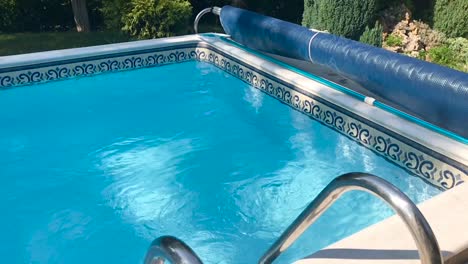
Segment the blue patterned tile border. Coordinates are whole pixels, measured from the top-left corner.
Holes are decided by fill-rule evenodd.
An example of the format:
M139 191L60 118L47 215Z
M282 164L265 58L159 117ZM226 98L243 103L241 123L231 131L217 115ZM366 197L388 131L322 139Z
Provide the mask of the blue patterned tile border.
M45 82L57 80L87 76L109 72L136 69L146 67L152 67L159 66L171 63L177 63L194 60L196 59L195 44L190 47L174 47L169 50L165 49L158 49L144 53L130 54L125 56L109 57L102 57L92 60L66 61L26 67L21 67L17 69L10 70L6 69L0 69L0 88L4 88Z
M321 98L315 95L310 94L292 85L251 66L237 58L232 57L206 43L178 45L168 48L159 48L130 52L109 56L104 55L94 57L24 66L5 69L0 69L0 89L64 79L88 76L109 72L128 70L196 60L212 64L286 104L350 138L421 178L442 189L450 189L468 180L468 167L399 135L375 124L366 119Z
M338 107L329 102L315 96L305 94L296 87L251 67L237 59L224 55L219 51L214 51L208 48L197 48L197 59L210 63L218 67L260 90L331 128L343 134L410 172L424 179L428 182L442 189L450 189L468 180L468 167L453 160L447 162L447 158L440 155L434 155L433 151L422 151L414 147L418 144L407 139L405 143L400 137L392 136L384 132L369 124L370 121L360 118L346 110L338 111Z

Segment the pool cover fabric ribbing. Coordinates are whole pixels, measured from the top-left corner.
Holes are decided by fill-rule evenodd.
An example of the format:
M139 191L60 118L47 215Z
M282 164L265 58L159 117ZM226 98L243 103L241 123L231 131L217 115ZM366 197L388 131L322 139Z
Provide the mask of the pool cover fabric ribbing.
M372 92L393 103L407 113L420 117L424 120L468 138L468 74L406 56L398 54L326 33L316 31L287 22L230 6L223 6L220 16L223 27L233 40L246 46L254 49L287 57L304 60L326 67L356 81Z

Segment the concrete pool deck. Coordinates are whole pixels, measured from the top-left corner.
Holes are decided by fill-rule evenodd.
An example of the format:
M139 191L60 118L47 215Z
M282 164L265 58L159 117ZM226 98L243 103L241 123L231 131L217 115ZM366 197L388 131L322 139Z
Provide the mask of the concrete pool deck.
M398 216L393 216L385 220L369 227L305 258L295 262L295 264L371 264L412 264L420 263L418 252L415 242L404 224ZM462 184L422 203L418 207L426 218L434 232L442 252L446 264L463 264L468 263L468 200L466 196L468 192L468 184Z

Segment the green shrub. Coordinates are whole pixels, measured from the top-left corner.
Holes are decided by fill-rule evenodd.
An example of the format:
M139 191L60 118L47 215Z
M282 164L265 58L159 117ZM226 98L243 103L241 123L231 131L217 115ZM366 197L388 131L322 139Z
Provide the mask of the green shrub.
M427 51L423 50L419 51L417 58L421 60L426 60L427 56Z
M454 63L455 59L456 61L455 52L446 44L431 48L428 52L428 56L431 62L451 67L455 67Z
M434 47L427 52L427 56L430 61L439 64L461 71L468 72L468 39L462 38L454 38L446 40L446 43L436 47Z
M378 47L382 47L382 40L383 28L378 21L375 24L374 28L370 29L367 25L365 30L361 36L359 40L360 42L368 44L374 46Z
M373 24L376 19L377 12L380 7L380 1L376 0L305 0L304 4L303 25L307 27L322 30L326 30L334 34L357 40L363 33L367 25Z
M191 16L192 8L189 2L185 0L132 0L131 5L131 9L129 13L123 17L123 21L124 25L123 30L140 39L166 37L187 33L189 26L189 20Z
M446 42L450 50L452 50L455 54L456 59L455 59L454 63L457 64L455 68L463 71L468 72L468 39L459 37L460 38L449 38Z
M403 44L403 40L401 36L393 35L395 34L390 34L385 41L386 45L391 47L395 47L400 46Z
M126 0L102 0L102 6L101 11L103 15L104 19L104 24L105 28L112 30L121 30L124 26L123 18L126 14L130 12L132 6L130 1Z
M436 0L434 11L434 28L443 32L449 37L468 37L468 0Z

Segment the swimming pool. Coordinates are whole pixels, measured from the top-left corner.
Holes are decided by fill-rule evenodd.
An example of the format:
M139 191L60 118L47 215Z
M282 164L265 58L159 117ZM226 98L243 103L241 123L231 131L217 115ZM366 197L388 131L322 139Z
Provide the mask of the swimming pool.
M147 62L184 62L163 66L106 74L1 90L0 95L0 156L2 164L0 168L0 208L8 217L0 219L3 229L2 254L8 262L65 263L97 263L101 262L134 263L142 260L148 245L155 237L168 234L178 236L193 248L206 263L254 263L299 213L334 177L349 171L365 171L381 176L396 185L418 203L439 193L439 189L410 174L412 158L390 141L375 141L374 147L382 149L388 155L378 155L364 145L374 131L341 118L339 111L317 112L318 103L310 107L308 116L286 104L299 104L307 110L305 101L296 100L295 94L277 86L278 79L266 81L246 70L248 66L240 66L201 50L193 52L193 48L185 42L179 53L164 47L167 57L146 58ZM350 193L335 204L281 260L291 261L349 235L390 215L390 210L380 202L366 194ZM117 70L119 66L134 68L146 61L131 54L124 55L134 58L115 63L106 56L97 58L102 68ZM58 68L52 73L13 73L29 84L45 75L52 79L68 72L54 65L41 63L41 67ZM72 74L92 74L95 68L74 60ZM440 180L432 174L442 188L454 186L465 178ZM390 161L392 156L405 157L410 167L405 170ZM424 173L431 169L423 158L416 168ZM321 123L308 117L314 114L320 115ZM432 165L447 169L454 164ZM350 135L343 136L345 124ZM6 84L10 79L3 77L0 81ZM190 56L198 56L199 60L193 61ZM363 141L362 145L355 143L356 139ZM284 100L276 100L267 93ZM284 77L289 72L279 71Z

